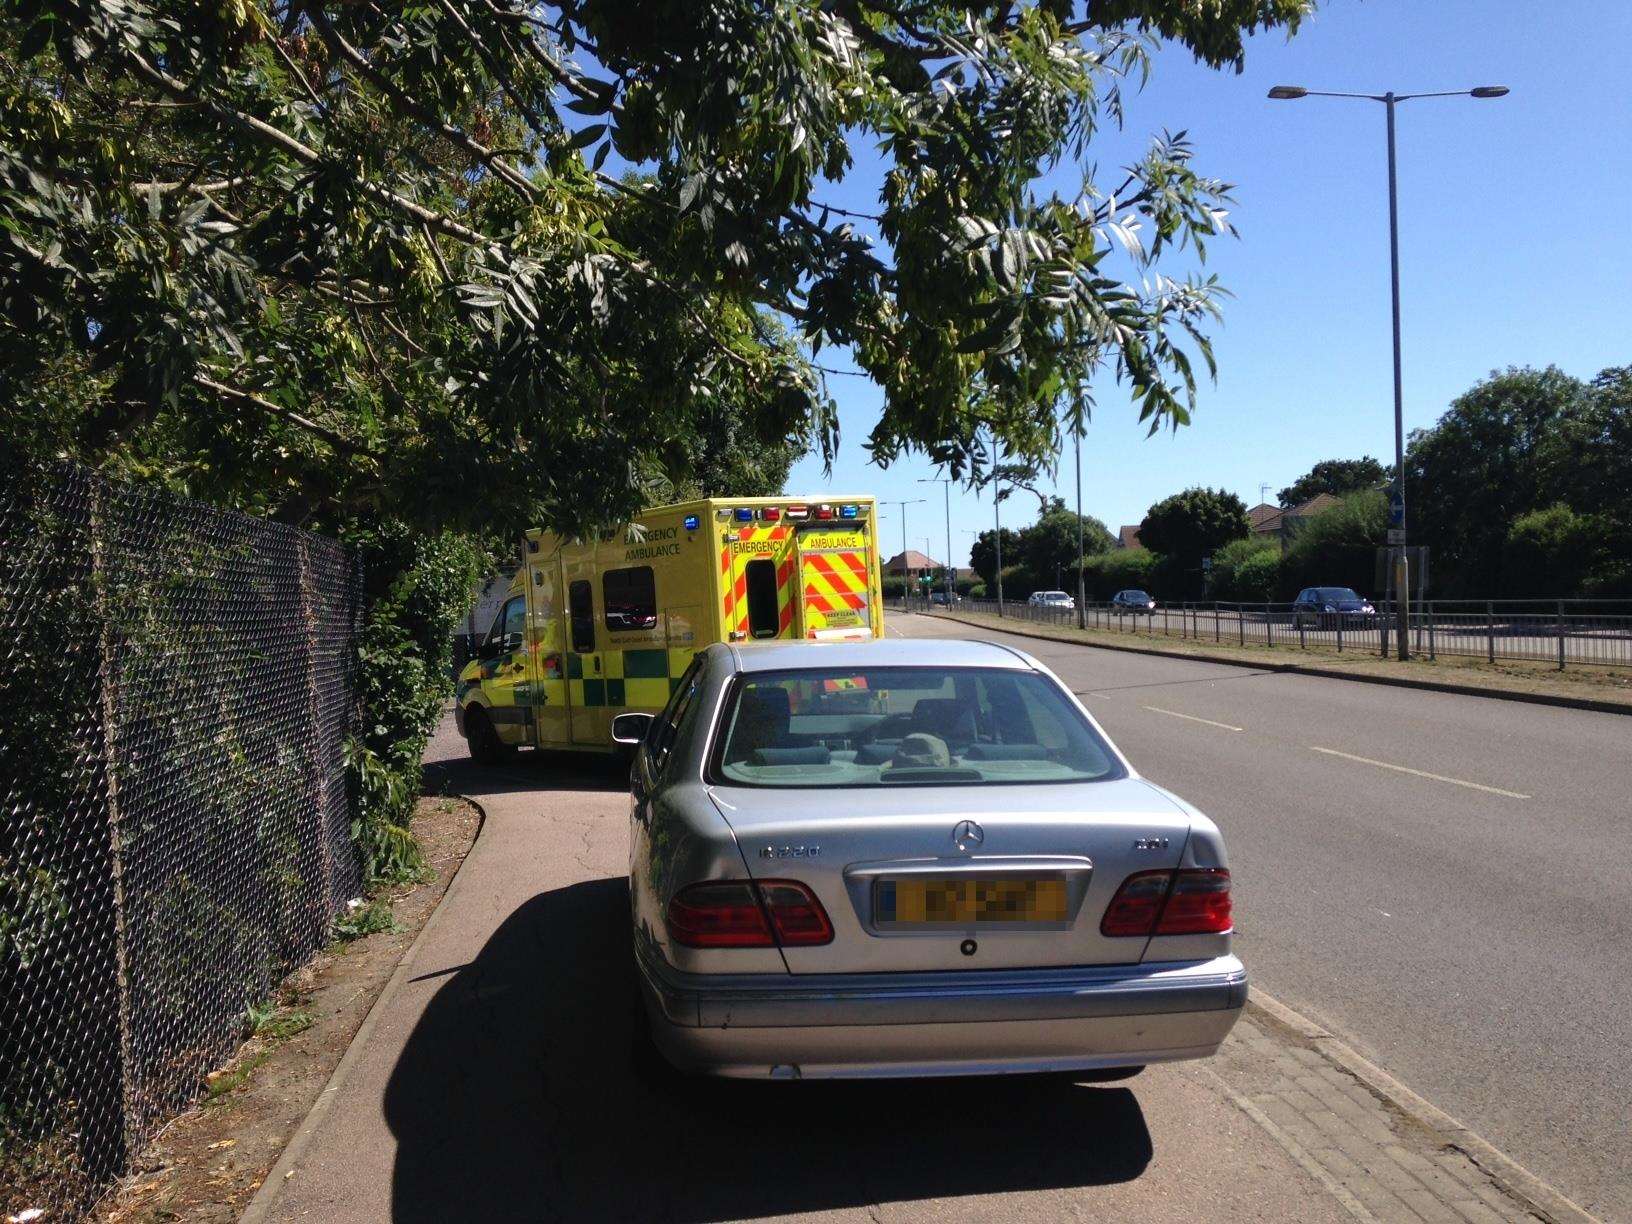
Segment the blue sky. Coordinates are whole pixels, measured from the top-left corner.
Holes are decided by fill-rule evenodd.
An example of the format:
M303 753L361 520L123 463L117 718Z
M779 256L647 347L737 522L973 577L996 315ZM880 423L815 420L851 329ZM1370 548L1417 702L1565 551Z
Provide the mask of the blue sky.
M1211 72L1177 51L1163 51L1147 89L1130 100L1126 129L1099 141L1090 153L1106 180L1161 128L1190 130L1200 170L1236 184L1238 239L1215 242L1207 264L1235 294L1215 335L1218 384L1204 387L1191 427L1146 438L1123 391L1106 381L1083 450L1083 509L1111 526L1138 522L1151 502L1190 485L1223 486L1253 505L1267 482L1269 498L1320 459L1370 454L1392 462L1384 108L1376 103L1328 99L1270 102L1264 94L1276 82L1338 90L1402 92L1506 84L1513 92L1500 100L1440 99L1406 103L1398 111L1406 428L1430 425L1457 395L1497 367L1555 364L1580 378L1632 359L1632 78L1625 61L1632 39L1632 0L1581 0L1555 9L1526 0L1327 0L1295 40L1274 34L1254 40L1242 75ZM866 492L883 500L929 498L907 509L908 544L943 559L947 537L940 486L916 482L938 473L920 457L878 469L862 446L882 401L871 382L831 378L844 436L830 479L812 457L790 475L789 492ZM954 560L965 565L972 532L992 526L992 503L954 486L951 511ZM864 207L877 181L860 165L830 199ZM1009 526L1035 517L1035 501L1024 493L1003 503ZM881 531L889 553L901 548L901 511L887 507ZM1074 500L1070 451L1059 469L1058 493Z

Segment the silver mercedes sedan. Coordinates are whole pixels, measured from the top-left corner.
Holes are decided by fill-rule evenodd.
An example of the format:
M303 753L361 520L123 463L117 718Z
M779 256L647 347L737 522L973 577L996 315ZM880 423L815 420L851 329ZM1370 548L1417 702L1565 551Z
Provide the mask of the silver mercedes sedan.
M755 1078L876 1077L1075 1071L1113 1077L1152 1062L1206 1057L1217 1050L1246 1002L1246 971L1231 951L1231 881L1217 826L1177 797L1141 778L1057 677L1026 654L986 642L914 639L857 643L717 644L699 652L662 713L619 715L613 737L633 747L630 875L634 953L651 1046L680 1071Z

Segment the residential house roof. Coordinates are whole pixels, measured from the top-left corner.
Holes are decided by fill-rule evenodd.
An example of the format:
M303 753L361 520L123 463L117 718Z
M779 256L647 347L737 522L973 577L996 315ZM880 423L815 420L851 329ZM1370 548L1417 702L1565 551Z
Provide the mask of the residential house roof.
M1274 535L1280 532L1284 511L1280 508L1263 502L1246 511L1252 535Z
M916 550L908 550L889 559L883 566L883 572L890 574L902 574L930 569L942 569L941 563L923 553Z
M1139 548L1143 547L1140 537L1140 525L1123 525L1120 529L1118 535L1117 546L1126 549Z

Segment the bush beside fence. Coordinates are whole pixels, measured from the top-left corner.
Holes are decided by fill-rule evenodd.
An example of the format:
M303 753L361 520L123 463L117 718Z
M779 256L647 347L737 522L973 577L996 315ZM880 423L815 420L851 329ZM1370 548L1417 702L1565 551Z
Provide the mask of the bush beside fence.
M327 940L333 918L361 887L342 753L355 724L355 671L361 592L356 559L338 544L302 531L62 467L9 475L0 502L0 860L0 1215L41 1207L54 1219L86 1209L243 1038L247 1012Z

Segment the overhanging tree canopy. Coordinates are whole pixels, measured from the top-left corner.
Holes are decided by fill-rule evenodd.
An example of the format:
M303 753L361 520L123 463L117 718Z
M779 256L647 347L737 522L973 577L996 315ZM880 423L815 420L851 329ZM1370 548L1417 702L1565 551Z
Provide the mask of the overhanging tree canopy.
M631 512L656 488L698 480L725 411L746 446L777 456L835 439L832 405L803 349L845 344L886 397L868 444L882 462L915 448L963 473L983 462L976 431L988 426L1011 458L1045 464L1057 448L1056 404L1106 361L1116 367L1152 428L1186 421L1220 288L1209 278L1165 275L1169 254L1226 230L1227 185L1197 173L1183 135L1159 137L1136 166L1065 197L1038 188L1058 160L1080 161L1159 38L1175 40L1215 67L1239 62L1246 31L1298 24L1309 0L1122 0L956 3L946 0L704 0L685 6L657 0L430 0L426 4L9 0L0 7L0 369L6 440L18 450L105 457L290 516L408 504L433 517L583 527ZM876 211L863 218L823 201L865 143L883 150Z

